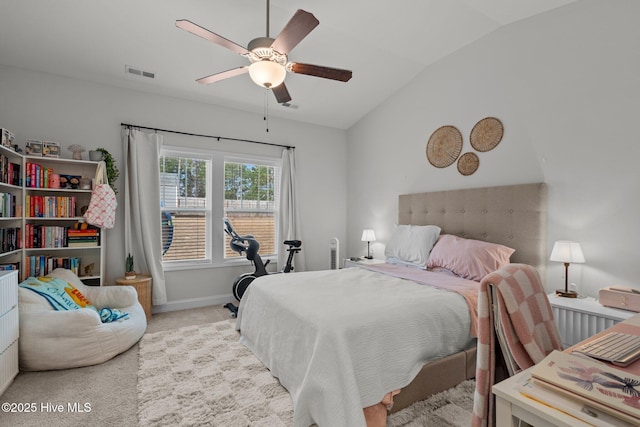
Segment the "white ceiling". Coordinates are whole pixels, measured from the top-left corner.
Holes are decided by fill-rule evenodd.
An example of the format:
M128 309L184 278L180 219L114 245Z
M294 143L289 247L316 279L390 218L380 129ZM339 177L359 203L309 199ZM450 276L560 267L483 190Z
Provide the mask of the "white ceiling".
M266 36L266 0L1 0L0 5L0 64L35 70L132 89L163 94L262 114L265 106L264 90L253 83L247 74L209 85L200 85L194 80L207 75L248 64L246 58L175 27L176 19L188 19L244 47L252 38ZM269 115L343 129L347 129L429 65L500 27L577 0L402 0L392 1L336 0L313 1L271 0L270 36L275 38L297 9L303 9L314 14L321 23L289 55L289 60L353 70L353 78L347 83L288 73L286 83L296 109L277 105L272 94L268 95ZM155 80L125 74L125 65L156 73Z

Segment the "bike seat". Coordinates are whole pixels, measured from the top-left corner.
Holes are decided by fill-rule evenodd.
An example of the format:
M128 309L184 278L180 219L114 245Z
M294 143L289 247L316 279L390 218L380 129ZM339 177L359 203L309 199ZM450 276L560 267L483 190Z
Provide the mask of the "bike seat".
M284 243L286 245L296 247L296 248L301 246L302 242L299 240L285 240Z

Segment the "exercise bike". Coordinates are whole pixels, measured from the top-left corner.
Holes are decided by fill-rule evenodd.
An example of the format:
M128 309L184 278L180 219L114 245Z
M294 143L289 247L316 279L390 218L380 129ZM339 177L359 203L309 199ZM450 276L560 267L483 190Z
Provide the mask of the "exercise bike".
M241 255L244 253L247 259L253 263L255 271L252 273L246 273L242 274L235 279L232 288L234 297L239 301L253 280L258 277L271 274L265 269L270 261L263 262L259 254L259 244L253 235L248 235L240 236L233 228L228 218L224 218L224 231L231 237L230 246L231 249ZM294 270L292 263L295 253L301 252L301 246L302 242L299 240L285 240L283 243L288 246L289 255L286 264L280 273L288 273ZM232 318L237 316L238 306L228 302L224 307L228 308L231 312Z

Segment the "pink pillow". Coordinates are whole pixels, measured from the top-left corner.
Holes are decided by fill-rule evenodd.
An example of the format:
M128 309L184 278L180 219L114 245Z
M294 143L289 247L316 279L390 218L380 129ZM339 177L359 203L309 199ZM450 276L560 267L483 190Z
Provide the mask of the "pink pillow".
M442 235L432 250L428 258L427 267L432 268L440 267L450 270L457 275L470 280L479 281L486 275L501 268L509 263L510 257L516 250L503 245L470 239L466 239L451 235Z

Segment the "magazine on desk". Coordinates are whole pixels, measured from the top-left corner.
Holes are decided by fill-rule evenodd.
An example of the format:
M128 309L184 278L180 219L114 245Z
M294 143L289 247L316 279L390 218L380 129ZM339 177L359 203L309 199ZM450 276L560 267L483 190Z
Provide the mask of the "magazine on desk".
M558 392L568 397L572 397L582 401L596 410L611 415L634 425L640 425L640 376L627 372L622 369L581 356L566 353L558 351L554 351L541 362L533 367L531 371L531 376L535 383Z

